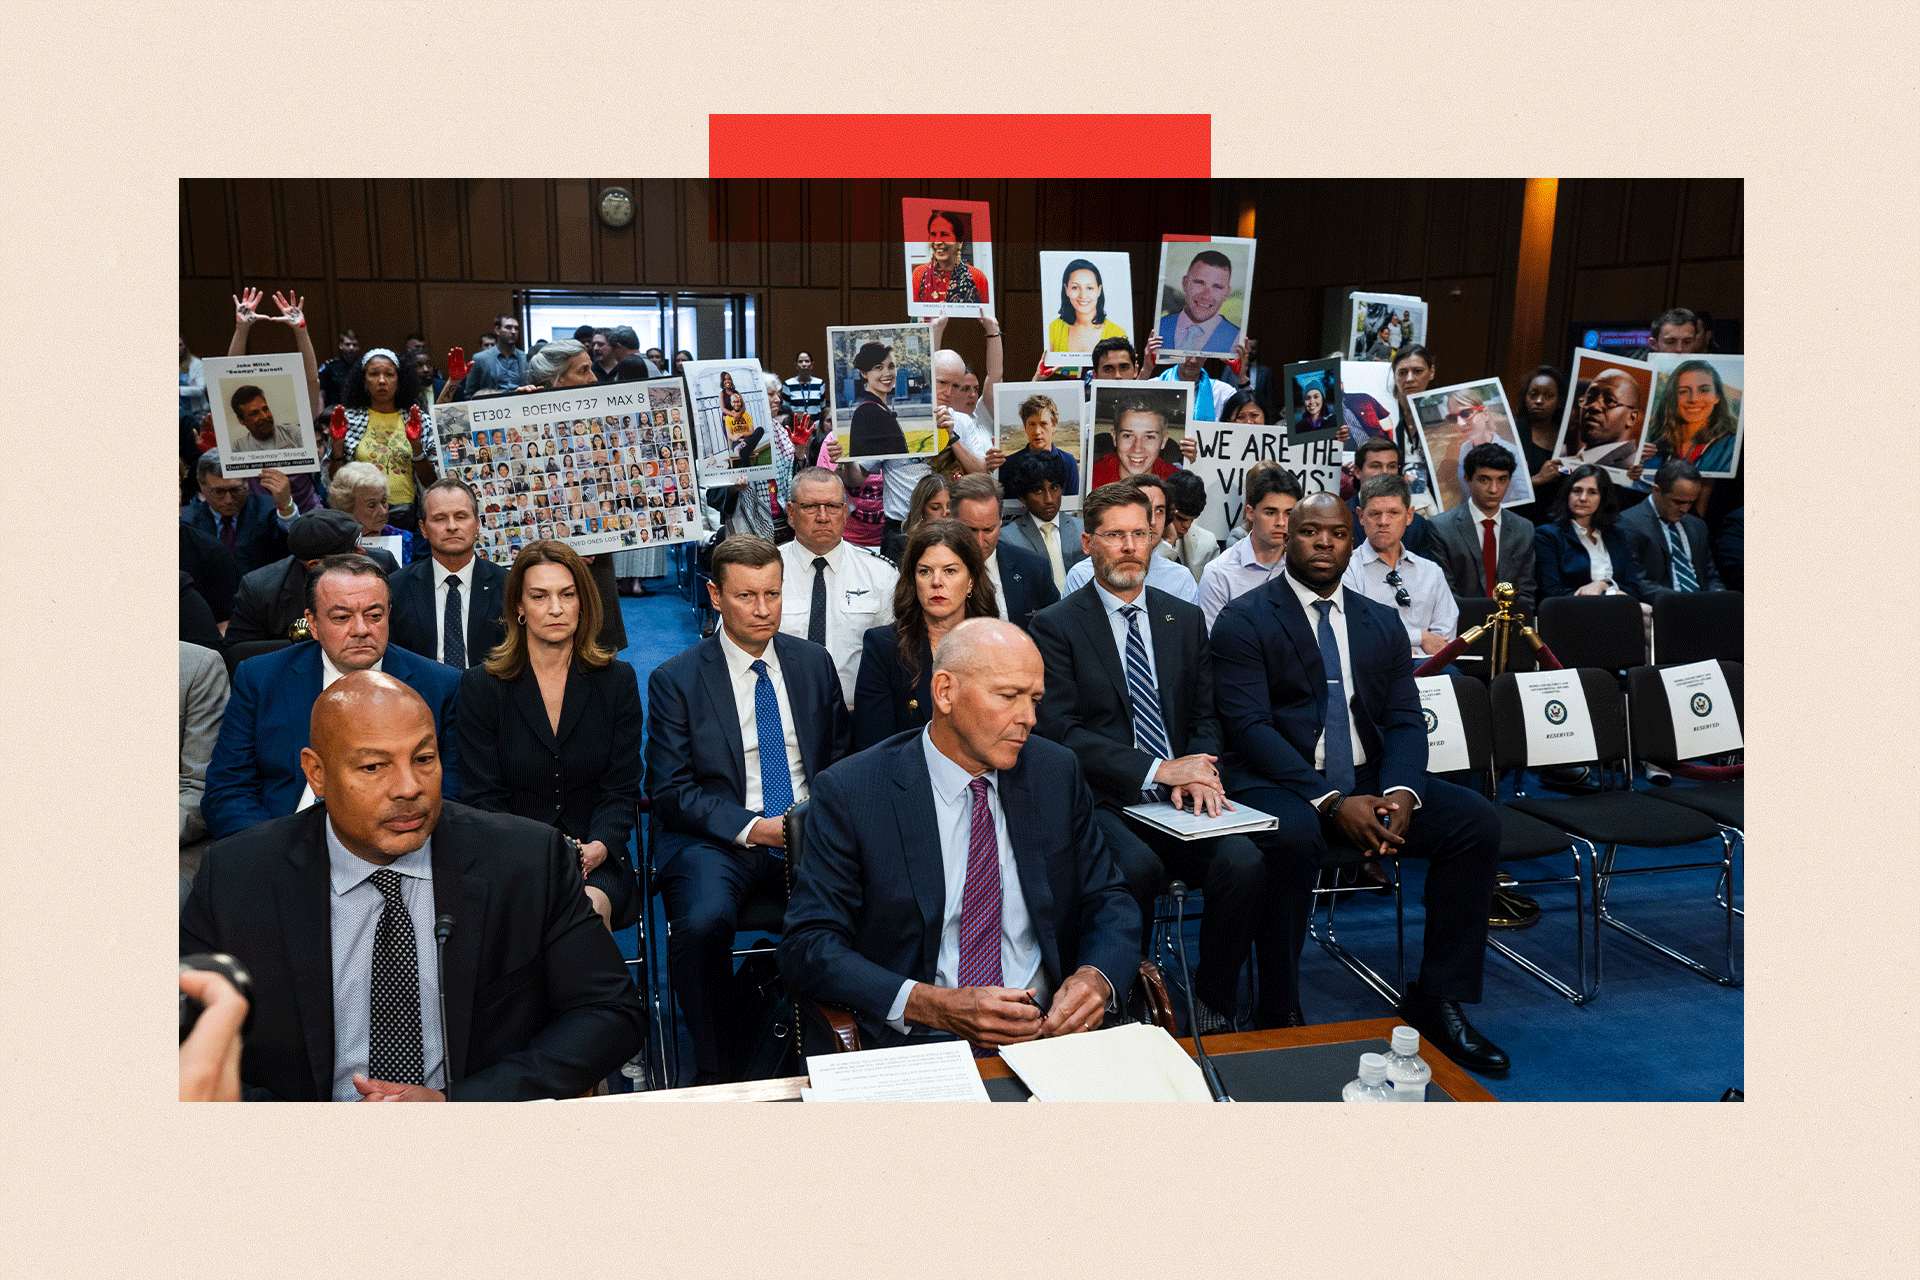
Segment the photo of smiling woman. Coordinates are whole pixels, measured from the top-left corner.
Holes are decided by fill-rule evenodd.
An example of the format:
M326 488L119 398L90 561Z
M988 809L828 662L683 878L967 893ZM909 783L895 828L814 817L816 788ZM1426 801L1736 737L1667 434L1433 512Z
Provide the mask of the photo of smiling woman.
M860 390L855 402L849 433L849 453L856 456L906 453L906 442L897 417L888 405L898 377L898 367L890 346L868 341L856 353L851 365L859 376Z
M1085 258L1074 258L1065 266L1062 276L1057 314L1048 324L1048 348L1050 352L1090 353L1098 342L1111 338L1128 336L1125 328L1108 318L1102 274L1096 264Z
M966 214L949 210L933 210L926 222L928 261L915 268L912 279L912 297L914 302L937 303L945 302L984 304L989 302L989 284L986 276L972 264L970 237L971 217Z
M1656 353L1649 358L1656 384L1642 451L1642 477L1651 475L1667 460L1676 458L1692 462L1705 477L1727 478L1735 473L1739 451L1741 384L1743 380L1743 357L1691 358L1675 362L1671 355Z

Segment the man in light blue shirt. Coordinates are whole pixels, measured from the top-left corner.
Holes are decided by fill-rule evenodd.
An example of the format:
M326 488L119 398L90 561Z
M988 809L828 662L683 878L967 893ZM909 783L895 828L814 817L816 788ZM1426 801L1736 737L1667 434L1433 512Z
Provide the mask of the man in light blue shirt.
M512 391L528 383L526 354L518 350L521 330L519 319L511 313L501 313L494 321L495 346L481 352L475 357L458 398L470 399L483 390Z

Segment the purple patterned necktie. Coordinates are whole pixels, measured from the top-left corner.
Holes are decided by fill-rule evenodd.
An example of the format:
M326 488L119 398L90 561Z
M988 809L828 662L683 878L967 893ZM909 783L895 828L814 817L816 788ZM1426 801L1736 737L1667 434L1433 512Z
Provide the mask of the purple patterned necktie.
M996 987L1001 985L1001 914L1002 896L998 846L993 817L987 801L988 781L983 777L973 779L969 785L971 800L971 821L966 875L963 891L956 987ZM997 1056L996 1049L976 1047L972 1051L976 1058Z

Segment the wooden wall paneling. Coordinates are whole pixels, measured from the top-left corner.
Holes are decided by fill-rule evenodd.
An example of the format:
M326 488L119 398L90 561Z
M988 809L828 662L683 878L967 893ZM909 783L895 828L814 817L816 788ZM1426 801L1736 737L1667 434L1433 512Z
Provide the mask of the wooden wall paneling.
M1315 297L1322 290L1302 285L1272 290L1263 290L1255 300L1249 333L1260 342L1259 359L1273 368L1276 378L1281 364L1311 358L1323 354L1316 349L1320 334L1320 310Z
M1664 308L1667 267L1663 264L1582 269L1575 274L1570 320L1574 322L1607 321L1647 321Z
M1515 180L1480 180L1465 183L1465 219L1459 271L1463 274L1495 274L1512 261L1517 247L1519 202L1523 197L1523 183Z
M551 262L552 229L550 224L547 183L545 179L511 179L506 185L510 230L509 280L517 286L540 286L552 283L555 278Z
M1363 181L1360 185L1363 203L1360 216L1354 220L1362 235L1363 278L1370 280L1384 279L1395 274L1394 262L1399 241L1398 227L1412 217L1403 206L1403 194L1412 184L1397 180L1376 178Z
M1744 249L1744 183L1734 179L1732 183L1735 192L1732 216L1733 222L1731 242L1728 248L1729 253L1736 256L1743 255Z
M1741 182L1736 179L1695 179L1687 181L1680 255L1689 259L1720 257L1738 252L1736 240L1738 226Z
M644 214L642 237L637 247L639 254L637 283L652 287L671 287L680 277L680 224L679 179L645 179L637 190Z
M1003 291L1040 289L1037 254L1041 248L1074 247L1073 192L1063 189L1036 190L1032 183L1011 183L993 213L1000 222L997 238L1001 256L996 262L996 276ZM1011 314L996 309L996 316Z
M903 240L905 230L903 199L926 194L922 183L908 180L884 180L881 184L882 196L878 211L880 215L881 281L885 287L899 291L904 300L907 281Z
M366 280L373 276L373 260L369 209L364 180L328 181L324 186L332 251L332 274L336 280Z
M420 328L420 288L413 282L369 281L341 281L337 287L341 322L356 329L363 351L379 345L398 350L406 333ZM329 351L321 356L323 361L334 353ZM317 354L323 350L316 344Z
M1423 274L1428 280L1459 275L1466 270L1464 245L1470 231L1468 203L1471 183L1464 179L1437 179L1432 182L1432 203L1430 208L1427 258Z
M605 230L599 219L596 207L597 188L585 179L556 179L553 184L555 240L554 246L556 281L572 285L592 283L597 279L593 263L595 229ZM630 235L631 224L619 234Z
M645 235L645 212L641 185L631 178L600 178L589 181L587 197L589 203L592 252L594 258L591 279L612 286L632 285L640 279L640 247ZM597 203L600 192L610 186L620 186L628 191L634 202L634 217L627 227L618 229L608 228L597 217Z
M1074 236L1080 242L1070 248L1102 247L1114 241L1112 181L1080 178L1072 183L1074 203Z
M224 181L217 179L190 179L182 183L184 200L183 219L190 245L194 275L231 281L233 273L229 244L229 211Z
M1584 179L1573 182L1580 194L1574 210L1577 219L1575 266L1580 269L1614 265L1620 262L1622 227L1626 206L1626 181L1621 179Z
M762 287L765 283L763 256L769 226L765 207L766 184L762 179L726 179L718 186L724 195L724 218L719 224L725 240L717 247L722 253L724 270L723 281L728 288L746 290Z
M512 306L511 290L501 285L452 282L423 282L419 290L421 317L417 327L425 334L437 365L443 367L447 351L454 346L460 346L470 360L477 353L479 336L491 332L493 317Z
M327 256L328 245L322 184L317 179L301 178L278 181L278 207L282 230L283 271L290 278L321 281L329 276Z
M890 289L876 288L853 288L848 291L844 319L834 322L843 325L888 324L904 322L903 294Z
M1716 317L1744 317L1744 264L1739 258L1683 263L1679 265L1673 297L1675 305L1704 309Z
M264 282L257 285L271 294L271 283L284 273L277 245L278 227L270 181L263 179L236 179L232 183L234 232L238 247L238 274L245 283Z
M848 187L844 181L831 179L813 179L804 182L805 200L805 284L814 287L840 287L848 260L844 245L844 230Z
M377 276L384 280L416 280L420 273L415 244L416 218L411 181L388 178L373 180L372 220L377 251Z
M716 242L710 202L714 198L710 182L707 178L680 179L682 218L680 236L683 264L680 282L686 288L709 289L722 285L721 245Z
M889 207L886 202L886 184L879 180L855 179L845 184L849 217L843 224L848 228L846 279L848 288L854 290L885 288L889 283L885 262L888 249L897 256L900 252L899 245L883 232L884 218ZM892 226L899 227L899 205L891 204Z
M784 289L801 287L805 282L805 257L803 241L805 218L805 184L799 179L773 179L766 182L766 233L769 240L766 267L766 282L770 287Z
M463 280L461 238L461 184L455 179L423 179L418 182L418 213L421 230L423 276L430 280Z
M472 179L462 180L469 250L468 271L460 278L472 281L506 281L509 277L508 263L505 189L501 179Z
M203 358L225 354L233 329L233 311L230 282L224 278L206 277L183 277L179 283L179 333L185 338L192 353Z
M1450 384L1500 373L1491 342L1491 323L1494 304L1492 279L1483 275L1432 279L1429 284L1429 346L1440 369L1436 384ZM1459 297L1450 296L1455 285L1462 289Z
M177 215L179 270L183 280L196 274L190 238L191 232L191 220L189 212L188 189L189 180L182 179L177 185Z
M1427 226L1430 213L1431 183L1425 180L1415 180L1394 184L1396 189L1391 199L1396 215L1393 224L1391 265L1382 275L1419 278L1424 274Z
M1631 184L1627 209L1625 260L1629 262L1668 261L1677 250L1680 242L1679 216L1682 182L1676 179L1636 179Z

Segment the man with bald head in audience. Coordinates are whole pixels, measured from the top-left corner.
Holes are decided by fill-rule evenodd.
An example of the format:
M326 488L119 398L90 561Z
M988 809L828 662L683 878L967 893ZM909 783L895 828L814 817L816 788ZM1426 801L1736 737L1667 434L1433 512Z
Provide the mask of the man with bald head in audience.
M240 1074L245 1099L365 1101L516 1100L579 1096L633 1055L642 1043L645 1016L618 951L587 902L575 861L557 829L527 819L475 810L442 799L443 766L434 713L414 689L387 674L362 669L342 676L315 700L300 763L318 804L215 844L203 859L180 917L180 953L224 952L237 957L253 977L253 1025L242 1050ZM443 938L444 967L435 962Z
M1045 678L1040 653L1020 629L1001 619L965 621L946 636L932 656L932 716L927 728L900 733L817 777L779 954L781 972L793 991L852 1009L868 1047L959 1037L987 1057L1006 1044L1097 1029L1128 992L1140 959L1140 916L1107 852L1088 786L1072 750L1032 735Z
M308 746L309 718L317 697L345 674L362 670L384 671L417 690L433 709L444 755L442 788L449 797L458 796L453 727L460 672L388 642L390 595L383 570L365 555L341 554L323 558L308 578L306 617L314 639L242 662L235 670L232 693L208 770L202 811L214 837L227 837L255 824L305 808L316 799L300 767L301 751Z

